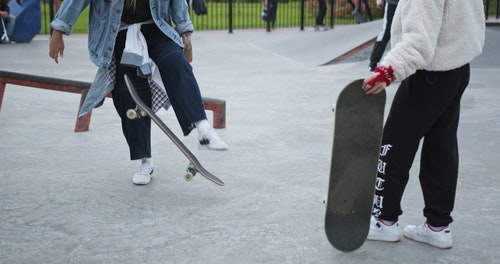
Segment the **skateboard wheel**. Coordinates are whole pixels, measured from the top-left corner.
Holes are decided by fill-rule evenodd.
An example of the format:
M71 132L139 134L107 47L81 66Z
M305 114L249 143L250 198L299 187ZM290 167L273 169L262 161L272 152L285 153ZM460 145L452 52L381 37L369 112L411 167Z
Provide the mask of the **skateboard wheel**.
M187 167L184 177L185 181L187 181L187 182L191 181L196 174L196 171L192 165L191 164Z
M133 120L137 118L138 118L138 114L136 110L134 109L129 109L126 111L126 115L128 119Z
M186 172L184 176L185 181L189 182L192 181L192 180L194 176L191 172L187 171Z

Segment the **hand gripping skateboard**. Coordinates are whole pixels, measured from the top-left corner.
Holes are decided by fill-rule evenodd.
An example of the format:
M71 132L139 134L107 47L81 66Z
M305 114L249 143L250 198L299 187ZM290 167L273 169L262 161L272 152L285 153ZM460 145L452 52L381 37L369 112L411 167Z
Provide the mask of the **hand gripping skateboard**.
M345 87L338 97L335 109L335 120L334 135L328 195L326 201L325 230L329 242L336 248L342 251L352 251L360 247L366 239L368 234L377 172L380 152L386 95L384 91L376 95L366 95L361 87L364 80L360 79L352 82Z
M184 177L185 181L190 181L197 174L195 173L200 173L204 177L210 181L220 186L224 186L224 182L204 168L195 156L157 115L155 114L153 110L144 103L140 98L135 88L126 74L124 77L127 88L132 98L136 104L136 109L129 109L126 114L129 119L133 119L145 117L147 116L153 120L158 126L171 140L186 157L190 162L186 170Z

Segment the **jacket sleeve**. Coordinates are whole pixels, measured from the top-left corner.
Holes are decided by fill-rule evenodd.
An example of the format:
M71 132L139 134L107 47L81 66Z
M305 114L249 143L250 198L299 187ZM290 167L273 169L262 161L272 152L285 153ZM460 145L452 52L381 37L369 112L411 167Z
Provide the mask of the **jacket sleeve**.
M61 31L67 35L71 34L72 27L75 23L82 12L89 4L90 0L73 0L69 1L63 1L62 5L56 14L54 20L49 24L52 29Z
M180 34L181 34L185 32L193 32L194 28L190 19L189 12L189 8L187 4L186 0L170 0L170 7L169 11L173 21L175 25L175 30Z
M396 43L383 59L381 65L388 66L392 66L396 80L403 80L416 72L416 70L425 68L433 59L438 41L441 25L443 21L444 8L446 0L434 0L430 1L407 1L399 3L393 22L391 32L392 43Z

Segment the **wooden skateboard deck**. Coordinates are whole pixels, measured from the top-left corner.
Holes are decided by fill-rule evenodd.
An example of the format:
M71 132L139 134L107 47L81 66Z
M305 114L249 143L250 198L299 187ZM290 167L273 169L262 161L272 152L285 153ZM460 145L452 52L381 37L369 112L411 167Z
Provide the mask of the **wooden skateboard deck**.
M360 247L367 238L374 196L374 192L380 152L386 95L384 91L376 95L366 95L361 87L364 80L360 79L352 82L343 89L338 98L335 109L335 123L329 186L326 202L325 231L329 242L336 248L342 251L352 251Z
M137 106L136 109L129 109L127 112L127 118L132 119L139 118L147 116L151 118L157 125L171 140L177 147L186 157L190 162L186 170L184 178L189 182L197 172L210 181L220 186L224 186L224 182L204 168L195 156L170 129L155 113L155 112L142 101L137 93L137 91L126 74L124 77L127 88Z

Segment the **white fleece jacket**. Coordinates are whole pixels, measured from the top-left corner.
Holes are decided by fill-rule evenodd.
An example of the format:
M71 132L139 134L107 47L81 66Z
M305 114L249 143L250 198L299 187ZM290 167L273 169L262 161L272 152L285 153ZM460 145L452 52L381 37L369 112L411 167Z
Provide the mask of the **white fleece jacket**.
M402 81L419 70L438 71L446 71L458 68L472 61L472 59L481 54L484 43L485 27L484 9L482 0L400 0L394 17L391 32L391 48L379 65L392 66L396 80Z

